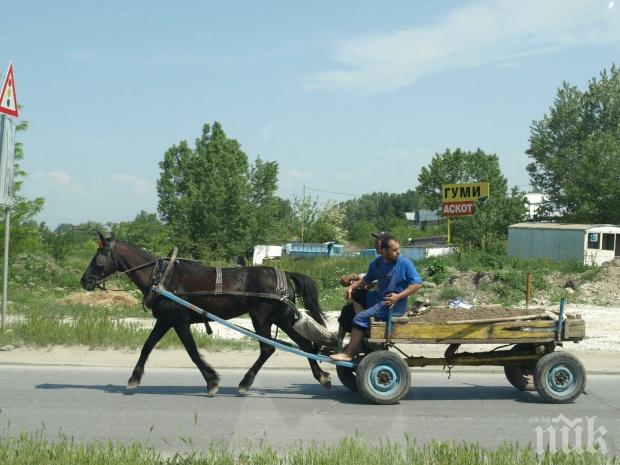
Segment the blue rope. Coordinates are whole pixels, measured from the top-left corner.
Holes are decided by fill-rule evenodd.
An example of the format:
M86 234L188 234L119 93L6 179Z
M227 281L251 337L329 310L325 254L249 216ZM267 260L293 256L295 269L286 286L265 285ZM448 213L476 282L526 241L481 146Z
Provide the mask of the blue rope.
M189 309L229 328L253 339L258 340L271 346L303 357L321 362L329 363L350 368L356 368L356 364L352 362L346 362L342 361L336 362L332 361L329 357L310 353L282 344L254 333L238 326L212 314L192 304L170 292L153 286L153 291Z

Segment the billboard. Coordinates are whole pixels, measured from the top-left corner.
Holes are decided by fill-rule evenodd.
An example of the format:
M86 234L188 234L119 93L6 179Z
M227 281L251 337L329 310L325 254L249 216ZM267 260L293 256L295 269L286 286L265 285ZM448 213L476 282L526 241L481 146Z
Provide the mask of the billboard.
M473 215L476 202L481 199L489 197L489 182L478 182L474 183L452 184L442 184L442 215L445 217L456 217Z
M13 188L14 150L15 145L14 141L15 127L13 120L2 115L0 118L0 206L6 207L11 205Z

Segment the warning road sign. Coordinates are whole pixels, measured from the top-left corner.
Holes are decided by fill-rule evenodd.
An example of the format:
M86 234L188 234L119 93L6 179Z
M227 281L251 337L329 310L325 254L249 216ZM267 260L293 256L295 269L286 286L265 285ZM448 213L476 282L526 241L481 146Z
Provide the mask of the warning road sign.
M18 117L18 105L15 90L15 84L14 80L12 63L10 63L1 93L0 94L0 112L11 116Z

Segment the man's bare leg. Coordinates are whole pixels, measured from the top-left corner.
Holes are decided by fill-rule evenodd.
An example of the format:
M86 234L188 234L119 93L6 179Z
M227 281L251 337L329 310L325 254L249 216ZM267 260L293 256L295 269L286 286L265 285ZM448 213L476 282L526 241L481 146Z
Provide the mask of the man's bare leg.
M364 333L361 329L353 328L350 339L349 343L342 353L334 354L329 357L335 361L351 361L354 356L359 353L363 339Z

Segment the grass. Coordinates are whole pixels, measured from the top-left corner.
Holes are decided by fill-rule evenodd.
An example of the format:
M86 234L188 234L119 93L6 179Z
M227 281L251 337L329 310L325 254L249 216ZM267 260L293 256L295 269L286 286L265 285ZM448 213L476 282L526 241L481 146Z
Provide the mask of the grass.
M0 437L0 462L4 465L147 465L312 465L357 465L361 464L386 465L442 464L461 465L496 464L544 465L580 465L617 464L619 460L606 457L596 452L547 452L539 455L532 448L506 444L494 450L485 448L477 444L458 444L436 441L421 446L409 440L403 445L387 440L383 441L378 445L371 445L359 438L346 438L334 445L315 444L308 446L298 445L284 449L278 449L265 445L234 451L219 443L215 443L203 451L163 457L152 446L136 443L127 445L110 442L78 443L61 434L58 441L48 442L42 438L42 432L32 435L22 434L17 437Z
M125 317L147 318L139 305L126 306L116 305L111 308L98 308L61 301L65 297L81 288L79 281L84 268L92 256L90 251L81 250L59 261L43 253L29 253L15 257L11 266L9 296L9 315L22 317L10 324L10 330L0 335L0 344L47 346L52 344L69 345L79 344L94 348L111 347L140 347L146 338L149 330L118 320ZM498 304L511 305L516 303L524 297L527 272L532 272L534 291L546 293L558 301L564 291L550 288L548 277L552 275L576 277L581 283L598 278L598 268L586 267L577 262L553 262L546 260L525 260L500 254L467 251L441 257L435 257L417 262L416 266L425 280L441 285L455 269L459 271L483 271L491 275L493 281L482 286L492 292ZM300 272L315 279L319 288L320 303L323 310L339 310L344 303L344 289L338 282L341 275L366 271L371 258L357 257L327 258L319 257L314 259L294 260L284 259L270 263L284 270ZM197 332L196 337L200 346L215 350L246 348L250 344L246 341L231 341L209 337ZM141 295L126 277L121 276L108 283L109 289L126 289L141 299ZM441 288L438 294L444 301L463 295L462 290L447 286ZM180 347L176 336L169 334L157 347ZM422 297L426 294L424 289L419 293Z
M54 345L66 346L79 345L87 346L92 349L99 348L134 348L142 347L151 330L135 324L127 323L100 313L83 313L69 319L60 317L55 314L47 314L40 312L30 312L23 321L16 321L9 323L5 332L0 334L0 345L28 346L43 347ZM227 339L209 336L204 333L193 330L194 338L199 348L215 351L228 350L240 350L257 347L256 342L248 338L236 339ZM158 344L157 348L179 348L183 347L175 332L171 330Z

